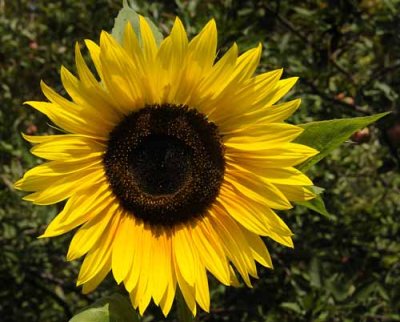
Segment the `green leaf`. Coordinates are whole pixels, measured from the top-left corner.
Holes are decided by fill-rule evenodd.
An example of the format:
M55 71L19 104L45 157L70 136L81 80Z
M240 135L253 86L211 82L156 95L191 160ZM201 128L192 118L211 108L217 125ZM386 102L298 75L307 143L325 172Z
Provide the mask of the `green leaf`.
M323 200L321 196L319 195L317 195L314 199L307 201L300 201L295 203L302 206L303 206L316 212L328 218L331 218L331 214L328 212L326 208Z
M316 212L328 218L332 217L330 213L328 212L326 208L323 200L321 196L321 195L324 190L323 188L315 186L311 186L313 187L306 187L309 189L317 195L314 199L306 201L297 201L296 204L299 205L303 206Z
M129 300L125 297L120 294L114 294L96 302L79 313L69 320L69 322L139 322L140 320L138 315L132 306Z
M354 290L354 286L352 286L351 279L347 276L345 277L338 274L334 274L329 278L328 278L325 284L326 289L331 293L336 301L340 301L341 302L349 298Z
M300 304L298 304L294 302L285 302L280 305L280 306L285 309L287 309L299 314L303 314L303 311L299 305Z
M336 119L324 121L314 122L298 125L304 129L304 132L294 141L297 143L303 144L314 148L320 151L320 153L301 164L298 169L304 172L324 158L333 150L339 146L344 142L356 131L365 127L391 112L387 112L370 116L353 118Z
M309 274L310 278L310 285L316 288L321 288L321 280L320 267L320 263L317 257L315 257L311 259L310 266L310 270Z
M375 281L373 282L369 282L361 286L359 286L353 297L353 301L354 300L362 302L367 301L368 298L376 291L379 284L379 283Z
M119 12L115 20L114 26L112 30L112 35L118 42L122 43L125 27L128 22L130 23L133 29L138 37L139 41L141 40L141 36L139 22L139 16L135 10L130 6L126 0L123 0L123 8ZM160 44L163 39L162 34L153 22L149 18L145 17L145 18L153 32L157 44Z
M371 116L363 117L339 119L325 121L313 122L298 125L304 128L304 132L295 140L296 143L300 143L317 149L320 153L298 166L298 169L304 172L308 170L312 166L317 163L325 157L333 150L339 146L344 142L356 131L378 120L390 112L386 112ZM330 213L327 210L321 195L323 189L316 187L311 187L311 190L318 195L314 199L307 201L300 201L296 203L314 211L328 218L332 217Z
M300 14L300 15L309 17L315 14L314 13L314 12L310 10L308 10L304 8L298 7L294 7L293 10Z

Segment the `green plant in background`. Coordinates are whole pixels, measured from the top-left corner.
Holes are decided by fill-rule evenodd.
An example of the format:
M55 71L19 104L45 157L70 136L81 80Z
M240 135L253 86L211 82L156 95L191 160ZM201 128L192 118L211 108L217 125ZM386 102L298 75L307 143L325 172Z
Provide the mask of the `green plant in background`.
M390 188L396 186L396 177L376 172L380 155L387 155L379 170L381 173L390 170L390 164L396 162L395 129L396 121L391 120L384 123L382 127L382 142L387 142L392 156L385 150L380 152L378 143L360 146L344 159L337 154L313 171L317 176L316 184L328 188L335 182L334 189L327 189L325 193L330 217L326 219L318 216L302 215L305 211L297 207L294 212L297 225L293 228L297 235L295 252L289 253L278 249L279 257L275 258L275 271L271 273L262 271L261 275L266 277L260 280L246 298L237 295L245 291L241 289L225 291L222 287L213 287L213 319L217 320L240 315L242 320L253 319L326 319L331 318L348 319L388 318L395 319L397 291L390 285L396 282L397 258L394 237L398 228L393 220L397 204L394 197L396 190ZM24 219L32 229L32 238L44 230L31 220L32 209L26 208L25 213L21 212L21 207L9 206L10 198L6 197L3 209L11 210L7 215L18 213L21 220L17 220L18 216L11 217L11 226L18 224L18 230L7 232L4 245L9 250L2 277L15 276L16 283L30 282L34 287L27 286L20 296L15 296L14 303L5 301L1 303L7 312L12 312L15 301L22 299L22 304L34 306L35 301L41 305L47 301L54 304L55 310L38 309L37 314L33 308L24 312L14 312L8 316L17 316L21 314L37 316L41 315L41 319L56 319L57 314L71 314L71 307L83 307L79 302L87 299L83 297L78 301L79 293L67 288L66 281L71 281L75 273L70 271L70 267L64 266L65 275L60 280L54 277L56 263L39 245L38 249L39 254L35 258L21 255L12 244L18 243L23 251L35 249L35 245L44 244L40 240L35 243L14 238L21 235ZM219 26L223 25L220 34L224 37L232 32L231 21L222 9L227 8L246 17L246 12L240 11L247 8L253 15L266 10L285 26L287 19L281 19L287 14L292 22L297 20L297 14L304 15L304 10L287 11L288 5L281 4L280 8L272 7L265 7L263 3L256 4L244 3L242 7L235 3L214 3L199 4L188 2L175 5L170 9L187 16L188 24L198 19L189 19L195 10L200 16L206 9L214 11ZM303 101L316 100L302 105L315 107L315 119L326 119L330 117L346 116L345 110L332 111L328 108L318 112L319 104L329 101L329 106L346 107L349 114L377 112L372 102L368 101L368 95L358 99L357 105L347 97L343 104L342 95L332 96L331 89L322 86L325 75L319 75L315 70L313 82L321 81L317 88L312 90L314 96L305 96ZM5 172L4 181L10 183L22 171L18 165L23 156L32 165L33 160L24 153L20 141L13 139L4 142L20 142L21 148L17 149L9 147L9 152L3 154L6 167L10 168L7 158L17 164L17 168ZM138 7L147 10L147 15L157 18L157 12L168 12L168 8L161 3L157 3L150 6L143 4ZM38 220L42 225L56 214L36 210L33 216L39 211ZM353 165L361 166L366 179L351 178L349 174L358 171ZM26 294L37 288L38 294L44 294L45 301L39 296L30 303ZM49 253L58 259L64 246L49 247ZM273 36L271 38L269 53L272 59L280 59L274 55ZM49 274L44 274L41 270L42 261L48 262ZM299 115L304 119L294 119L296 123L307 121L307 113ZM252 25L255 29L246 32L253 37L257 36L257 26ZM238 18L236 31L238 36L243 32ZM336 67L332 74L338 79L331 82L340 83L341 77L337 77ZM4 189L4 196L13 195L12 190ZM387 72L390 76L397 70L391 66ZM290 24L289 33L299 33ZM36 266L36 275L26 268ZM329 73L329 64L321 69ZM322 7L317 9L308 9L324 13ZM259 20L254 20L255 25L264 19L261 15ZM380 7L380 10L393 10L389 7ZM35 120L33 130L41 123ZM57 287L48 287L43 280ZM19 272L11 268L12 266L21 268ZM359 252L364 250L364 256L359 257ZM293 66L277 63L276 66ZM28 261L38 261L34 266ZM249 39L249 45L257 40ZM276 33L271 35L278 35L280 31L278 27ZM369 272L360 275L366 268ZM224 34L224 23L228 31ZM283 59L290 57L289 51ZM305 88L300 85L300 93ZM41 134L46 127L42 125ZM195 31L197 27L187 29ZM14 196L14 205L18 204ZM378 184L373 179L378 177ZM292 56L297 55L293 49ZM31 90L28 85L27 94ZM32 97L28 94L24 99ZM324 94L328 99L324 102ZM373 99L377 99L376 95L372 95ZM390 215L382 216L383 212ZM394 63L389 58L388 63ZM23 275L29 273L29 278ZM156 317L158 311L153 311ZM146 317L151 320L151 314ZM318 104L317 98L322 99ZM106 293L112 292L109 288ZM300 62L302 57L297 57ZM375 150L376 154L370 154Z

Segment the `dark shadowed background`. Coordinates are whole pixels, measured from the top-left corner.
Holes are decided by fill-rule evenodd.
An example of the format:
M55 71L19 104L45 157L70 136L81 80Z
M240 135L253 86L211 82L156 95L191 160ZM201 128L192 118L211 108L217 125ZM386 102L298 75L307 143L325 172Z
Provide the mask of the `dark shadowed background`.
M286 249L267 239L275 267L273 271L260 268L260 280L254 280L254 288L226 288L213 281L211 314L199 313L198 321L400 321L400 213L399 149L400 145L399 93L400 83L400 0L378 0L234 1L166 0L162 1L136 1L138 11L152 19L167 33L176 15L180 16L192 37L213 16L216 20L219 33L220 56L235 40L242 51L262 42L264 48L259 72L284 67L284 77L301 76L297 85L287 98L302 97L302 108L290 121L297 123L335 118L362 116L390 110L394 113L368 129L359 132L310 172L315 184L325 188L324 199L330 215L323 216L299 206L292 210L281 214L295 234L295 249ZM52 132L44 116L21 104L25 101L43 99L39 86L41 78L62 93L59 71L62 64L74 71L73 54L74 42L88 38L98 41L100 30L110 31L122 1L118 0L56 1L0 0L0 321L65 322L75 313L98 298L119 290L111 278L92 294L85 297L75 285L80 262L67 262L65 257L72 234L45 240L36 239L63 205L40 207L21 200L23 194L15 191L12 185L26 170L41 162L29 154L29 145L22 140L20 133L41 134ZM158 308L152 306L142 321L160 321L161 317ZM176 315L173 311L167 320L173 321Z

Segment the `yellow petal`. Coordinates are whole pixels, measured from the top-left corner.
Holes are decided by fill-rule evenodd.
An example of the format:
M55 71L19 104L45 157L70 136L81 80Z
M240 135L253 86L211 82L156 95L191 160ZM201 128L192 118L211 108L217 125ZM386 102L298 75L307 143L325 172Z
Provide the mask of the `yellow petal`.
M85 86L86 87L90 88L91 87L96 87L98 86L98 82L86 64L81 53L80 48L78 43L76 43L75 48L75 58L77 70L79 77L81 81Z
M196 314L195 290L193 286L189 285L184 278L181 273L180 268L177 262L177 256L173 256L174 268L176 276L176 279L183 297L190 311L191 311L194 317ZM193 274L196 272L192 272Z
M81 107L84 113L91 111L92 121L102 124L105 132L109 132L121 118L122 114L117 112L119 111L110 97L103 87L96 81L96 85L91 84L84 84L79 80L69 71L63 66L61 68L61 78L64 88L75 103Z
M257 115L257 118L251 116L257 111L261 109L258 102L274 89L282 73L281 69L248 78L242 78L242 70L237 70L233 73L236 77L225 75L227 85L222 93L208 104L214 105L215 109L209 113L209 118L218 125L222 133L228 133L253 124L256 120L262 116ZM256 48L248 56L253 62L258 60L260 49ZM247 72L248 76L251 73Z
M136 230L136 224L135 220L132 215L128 213L124 213L122 216L120 226L113 245L112 256L112 268L113 274L115 279L118 284L127 277L131 270L136 268L132 267L133 259L137 251L136 247L139 248L140 246L136 244L136 238L135 234Z
M171 242L165 233L153 233L152 239L151 252L151 257L149 285L150 291L152 295L154 303L158 305L167 289L170 278L170 271L172 263L171 254Z
M205 217L193 228L191 234L192 234L193 242L202 261L209 271L220 281L225 285L229 285L230 281L229 265L226 259L226 256L221 246L217 235L214 229L210 223L208 218Z
M191 57L192 62L196 64L202 68L203 73L209 70L213 64L214 60L216 56L217 40L217 32L215 20L211 19L205 26L199 34L190 41L188 49Z
M251 287L249 275L255 276L257 275L256 268L248 243L238 225L228 216L224 210L215 205L209 212L211 221L218 235L226 253L230 260L235 266L248 287Z
M240 283L238 279L232 266L231 265L229 266L230 272L230 285L234 287L239 287L240 285Z
M276 186L276 184L309 186L313 184L311 180L304 174L300 171L295 168L291 167L283 167L279 168L269 167L265 167L241 165L240 166L234 163L228 162L231 167L241 171L252 173L258 176L264 181L271 183Z
M22 133L21 134L24 139L32 144L37 144L42 143L56 139L62 136L68 137L85 138L91 139L99 144L104 145L104 140L100 140L99 138L80 134L70 134L50 135L29 135Z
M275 241L287 247L293 248L294 246L292 239L290 236L284 236L274 232L270 232L269 237L273 239Z
M263 167L287 167L294 166L303 162L319 153L319 151L305 145L294 143L284 143L279 146L274 146L270 147L266 146L264 150L256 150L244 147L243 145L241 149L227 148L225 153L225 157L237 164L242 164L253 165Z
M117 212L116 214L109 223L104 234L104 238L100 238L96 244L92 249L86 256L82 264L77 281L77 285L83 284L94 278L102 272L103 267L107 265L111 261L112 245L115 234L116 234L120 220L120 216Z
M240 171L239 169L235 169L227 165L226 169L225 180L231 184L236 190L239 193L250 198L254 199L254 201L264 204L274 209L278 209L283 210L292 208L292 206L285 196L274 185L262 180L257 176L249 172Z
M294 201L301 201L310 200L314 198L315 198L315 194L308 189L301 186L294 186L282 184L276 184L276 186L289 200Z
M205 312L209 312L210 308L210 295L207 276L206 271L203 265L199 265L196 270L195 296L197 302L200 306Z
M301 134L304 130L300 127L289 124L281 123L268 123L270 124L262 125L250 126L236 131L230 134L222 132L224 136L224 143L226 146L238 149L245 148L253 150L264 150L266 147L279 145L282 143L286 143L291 141Z
M73 135L55 135L50 137L45 141L36 145L31 149L31 153L39 157L51 160L64 160L74 158L84 158L86 159L100 157L106 149L105 144L90 138Z
M280 168L273 168L263 169L263 171L257 171L259 170L252 171L261 176L270 182L274 184L296 185L300 185L307 186L313 184L311 180L305 175L300 171L292 167L284 167Z
M243 230L242 230L249 245L251 249L254 259L262 265L266 267L271 268L273 267L271 258L267 248L262 240L258 235L245 229Z
M144 56L147 64L154 64L155 58L157 54L158 48L155 40L154 35L148 23L144 17L143 16L139 16L139 22L140 32Z
M104 141L104 133L100 132L98 126L87 122L88 120L79 115L80 111L76 108L66 108L56 104L52 103L36 101L29 101L23 103L29 105L45 115L55 124L66 131L72 133L88 135L99 139ZM73 103L66 101L71 104Z
M67 162L57 161L53 161L47 162L27 171L24 176L14 184L15 188L26 191L35 191L45 189L49 187L49 181L53 184L57 181L61 183L75 180L77 172L81 173L81 176L95 174L98 170L101 171L102 167L100 166L101 160L99 157L92 157L88 159L78 159Z
M265 224L260 215L260 214L247 208L248 204L245 204L241 197L237 197L235 198L225 190L221 191L220 195L217 199L220 204L226 211L231 216L239 223L251 231L260 235L266 236L269 232L269 228Z
M136 68L138 69L139 73L143 73L146 64L145 63L141 46L140 47L139 41L132 27L131 23L128 22L126 25L124 30L123 47L129 56L132 60Z
M284 236L289 236L293 235L291 231L283 221L272 209L265 205L254 201L250 197L242 195L240 196L235 195L233 191L228 189L226 186L222 186L218 202L224 201L223 205L226 210L236 221L249 230L257 234L262 235L271 236L271 233L275 233Z
M197 255L193 248L193 243L192 238L189 234L186 227L182 227L184 228L174 230L173 241L173 247L177 265L177 268L186 282L191 286L193 286L195 282L195 272L198 261Z
M207 104L207 102L211 97L216 95L220 93L229 83L230 78L234 70L236 63L238 52L238 48L235 42L232 46L216 64L212 68L206 76L205 76L198 89L199 93L207 93L204 100L203 104Z
M144 227L142 222L136 221L134 226L132 228L133 230L131 235L133 246L135 250L133 254L132 264L130 271L126 277L124 281L125 286L128 292L134 292L138 282L140 273L142 268L142 259L143 247L140 246L143 244L143 237ZM135 296L133 293L131 299Z
M150 272L151 268L151 260L152 252L151 254L152 238L153 238L151 230L145 227L143 231L142 257L141 262L141 269L139 278L137 286L137 297L136 301L139 305L139 313L142 315L149 304L152 296L151 281L151 277L152 277Z
M282 75L284 69L279 69L270 71L257 75L250 79L248 81L244 89L247 91L249 90L255 94L252 95L256 95L254 98L256 102L252 102L252 106L257 102L269 92L274 89ZM253 92L249 89L253 87Z
M111 220L113 216L120 215L116 213L119 205L115 204L99 213L96 217L89 221L84 224L75 234L70 244L69 250L67 256L67 260L71 261L78 258L82 256L91 250L100 238L104 238L104 231Z
M79 133L103 137L104 135L104 129L107 129L107 124L104 118L100 117L97 109L92 107L87 106L83 107L66 99L57 93L51 88L41 81L41 89L46 97L53 105L51 109L39 104L35 106L29 102L30 105L45 114L54 122L68 131L75 133ZM79 131L70 131L68 127L75 126L79 128Z
M144 105L140 81L136 76L138 74L137 69L126 52L116 41L112 36L105 32L101 32L100 45L101 50L100 55L100 59L103 72L103 80L108 90L109 94L116 103L115 105L121 113L126 114Z
M97 72L101 79L103 79L100 57L100 47L95 43L91 40L87 39L85 40L85 44L88 49L92 60L95 66Z
M173 260L171 255L171 270L170 275L168 281L168 286L166 291L163 296L163 297L160 302L160 306L165 317L166 316L167 316L170 311L171 308L175 297L176 287L176 275L175 273ZM171 240L169 240L170 245L168 246L171 247Z
M87 281L83 284L83 288L82 290L83 294L87 294L91 292L97 288L97 287L104 279L110 271L111 269L111 258L109 255L101 268L96 275L94 275L91 279Z
M149 272L150 268L151 236L149 229L141 225L139 232L141 240L140 249L141 247L140 259L135 254L134 261L134 267L138 269L138 276L136 286L130 293L130 298L132 303L135 308L139 308L139 312L142 313L148 305L151 299L151 291L148 287L149 279L150 277Z
M301 99L297 99L275 105L265 107L258 110L254 112L253 117L248 119L256 124L277 123L282 122L291 116L299 107L301 103Z
M215 98L213 103L216 107L213 111L209 113L209 118L218 124L224 125L223 121L226 117L227 113L232 114L242 114L246 112L243 108L242 110L243 102L247 108L252 100L247 91L240 92L245 84L254 72L259 62L261 51L261 45L250 50L239 56L236 61L236 65L231 75L226 75L227 79L227 84L221 92Z
M259 104L262 105L266 106L270 106L274 104L290 91L290 89L294 86L298 79L298 77L292 77L287 79L281 80L277 83L276 88L269 93Z
M77 192L82 191L86 189L91 186L94 186L102 180L103 180L102 166L98 168L93 167L59 178L53 181L51 185L46 188L40 188L40 190L34 193L27 195L22 199L41 205L46 205L53 204L59 202L68 198L73 194Z
M177 92L182 91L185 86L184 77L187 67L187 55L188 41L186 33L182 24L178 17L176 19L169 37L165 38L161 44L157 56L157 58L160 62L162 70L160 73L159 77L163 87L162 92L162 96L161 103L182 103L177 100ZM162 80L161 78L164 73L164 77Z
M231 77L231 82L238 83L242 82L242 81L250 78L254 73L256 69L259 64L259 62L261 55L261 44L254 48L247 51L238 57L236 64L235 69Z
M71 197L67 202L62 212L59 213L51 222L44 233L41 237L44 238L51 237L63 234L71 230L93 218L104 209L116 202L110 191L108 189L108 184L104 183L98 185L92 186L85 190L71 196Z

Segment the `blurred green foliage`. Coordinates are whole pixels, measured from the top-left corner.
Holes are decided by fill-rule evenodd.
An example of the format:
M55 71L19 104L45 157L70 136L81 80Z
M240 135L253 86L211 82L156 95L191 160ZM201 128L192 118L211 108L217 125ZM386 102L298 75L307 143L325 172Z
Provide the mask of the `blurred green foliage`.
M399 96L400 80L400 0L330 0L282 1L190 0L160 1L135 1L137 10L159 24L165 35L177 14L181 17L190 35L195 34L213 16L216 20L219 32L220 55L236 40L241 51L261 43L264 49L259 71L285 67L285 76L300 76L300 81L291 95L303 98L302 108L291 120L297 123L336 118L368 115L391 110L393 114L367 130L360 131L348 142L311 170L315 184L324 188L324 198L330 216L323 216L301 207L282 214L295 234L295 250L285 249L266 239L274 261L274 271L260 268L260 279L254 281L254 288L225 288L212 280L212 309L210 314L199 313L198 321L400 321L400 224L398 219L400 208L399 148L400 144ZM121 4L120 0L68 0L46 1L22 0L12 1L0 0L0 311L1 321L67 321L75 313L98 298L115 292L118 288L110 278L94 294L84 295L74 286L80 262L66 262L65 255L72 234L48 240L38 240L46 225L62 206L37 207L21 200L22 195L13 189L12 184L24 171L40 162L29 154L29 147L18 133L41 134L52 132L45 117L21 104L26 100L43 99L38 86L41 78L62 93L59 71L61 64L73 70L73 44L86 38L98 40L100 29L111 30ZM159 310L153 306L142 321L159 321L161 317ZM175 312L171 312L169 320L175 320Z

